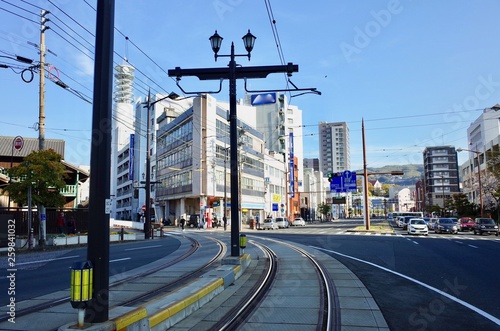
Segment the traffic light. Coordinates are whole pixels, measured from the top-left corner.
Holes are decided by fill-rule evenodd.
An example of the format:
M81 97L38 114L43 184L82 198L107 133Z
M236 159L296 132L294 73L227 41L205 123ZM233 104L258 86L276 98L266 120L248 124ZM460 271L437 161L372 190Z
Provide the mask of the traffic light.
M340 177L343 175L340 173L337 172L333 173L328 173L327 176L329 182L332 182L333 178L336 177Z
M134 195L133 193L134 199L138 199L139 197L139 190L138 189L134 189Z

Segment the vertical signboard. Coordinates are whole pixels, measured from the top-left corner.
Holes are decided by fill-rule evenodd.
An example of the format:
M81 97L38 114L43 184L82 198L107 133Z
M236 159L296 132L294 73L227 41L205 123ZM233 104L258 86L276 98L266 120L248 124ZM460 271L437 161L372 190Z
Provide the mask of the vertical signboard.
M129 180L133 180L134 178L134 154L135 148L134 144L135 142L134 134L130 134L129 153L129 169L128 178Z
M289 141L290 151L289 155L290 155L289 181L290 185L289 186L290 197L294 199L294 149L293 136L293 132L289 132Z

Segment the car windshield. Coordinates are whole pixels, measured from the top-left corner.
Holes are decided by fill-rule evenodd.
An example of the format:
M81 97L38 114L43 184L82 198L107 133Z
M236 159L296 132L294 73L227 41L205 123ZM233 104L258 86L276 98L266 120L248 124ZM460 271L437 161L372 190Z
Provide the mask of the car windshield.
M450 224L454 222L450 219L441 219L440 218L439 223L444 224Z
M273 221L272 219L267 219L266 218L265 223L269 223Z
M494 224L494 223L493 219L480 219L479 222L480 220L480 224Z
M426 224L424 220L418 219L420 220L411 220L411 224Z

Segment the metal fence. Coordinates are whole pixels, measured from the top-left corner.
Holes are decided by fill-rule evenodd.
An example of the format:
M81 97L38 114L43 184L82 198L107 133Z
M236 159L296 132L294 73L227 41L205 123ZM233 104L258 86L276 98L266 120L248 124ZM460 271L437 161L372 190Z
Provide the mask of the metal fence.
M88 218L88 209L78 208L64 208L62 209L46 209L46 231L47 235L52 234L57 234L61 232L61 230L58 226L57 221L58 216L62 211L64 214L65 223L62 230L66 235L73 231L81 233L86 233L88 230L89 219ZM16 236L21 237L28 236L29 232L28 225L28 212L27 208L0 208L0 215L10 215L10 218L15 220L15 226ZM38 212L35 207L32 211L32 226L34 233L34 239L39 237L40 224ZM74 220L74 227L68 222L70 219Z

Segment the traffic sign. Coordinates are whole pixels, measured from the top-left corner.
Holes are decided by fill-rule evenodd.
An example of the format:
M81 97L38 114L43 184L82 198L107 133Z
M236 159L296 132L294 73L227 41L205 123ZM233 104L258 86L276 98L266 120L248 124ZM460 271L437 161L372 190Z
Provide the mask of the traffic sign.
M356 192L357 190L356 176L356 172L352 172L347 170L342 173L338 173L331 178L330 187L330 191L336 193L352 192Z
M20 136L16 136L14 139L13 143L13 147L17 150L21 150L23 148L24 142L23 138Z

